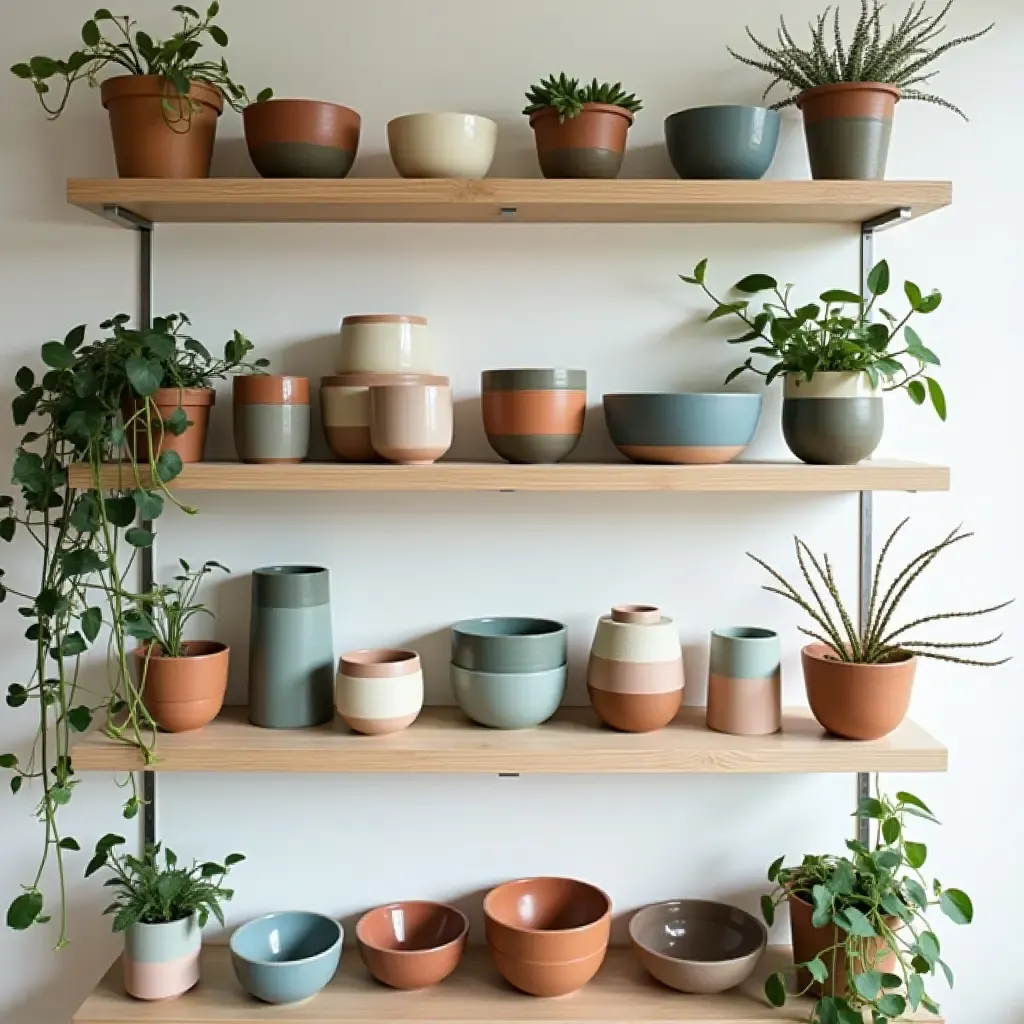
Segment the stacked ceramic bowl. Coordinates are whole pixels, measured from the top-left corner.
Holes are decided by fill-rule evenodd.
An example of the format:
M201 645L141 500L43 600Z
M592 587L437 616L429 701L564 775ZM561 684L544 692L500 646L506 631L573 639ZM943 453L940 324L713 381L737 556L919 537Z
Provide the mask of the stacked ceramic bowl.
M484 901L485 934L496 968L511 985L530 995L544 997L566 995L581 988L594 977L604 960L610 937L611 900L603 891L588 883L569 878L541 877L508 882L490 891Z
M342 323L338 373L321 379L321 414L327 442L336 459L347 462L367 462L382 459L396 463L429 464L445 453L453 442L453 410L449 378L431 373L433 357L427 320L423 317L387 314L347 316Z
M564 695L567 676L567 633L564 624L545 619L512 617L494 617L465 620L458 623L451 630L451 681L456 701L469 718L480 725L501 729L522 729L540 725L555 713Z

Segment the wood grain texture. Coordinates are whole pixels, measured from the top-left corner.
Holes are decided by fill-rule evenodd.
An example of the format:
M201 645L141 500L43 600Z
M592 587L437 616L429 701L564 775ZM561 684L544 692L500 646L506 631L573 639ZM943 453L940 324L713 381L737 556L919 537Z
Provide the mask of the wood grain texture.
M576 774L693 773L785 773L899 771L945 771L948 751L918 726L908 721L887 738L870 742L852 742L827 736L805 709L786 711L781 734L759 737L741 737L712 732L704 726L704 708L685 708L671 726L649 734L624 734L602 727L591 708L562 708L551 721L535 729L519 731L490 730L470 723L456 707L427 707L410 729L382 737L355 736L338 720L326 726L300 730L268 730L249 725L245 708L228 708L212 724L197 732L159 735L154 770L158 772L537 773ZM77 771L132 771L144 767L137 751L95 732L75 743L70 754Z
M853 466L813 466L795 462L676 466L655 466L625 463L533 465L443 462L427 466L403 466L380 464L305 463L296 465L254 465L231 462L188 464L171 485L172 489L202 491L254 491L470 492L495 491L567 492L753 492L826 493L866 491L948 491L950 484L949 468L891 460L872 460ZM130 487L132 483L126 466L111 465L103 471L104 488ZM71 468L71 486L84 489L91 485L87 467Z
M399 992L382 987L369 976L354 948L346 947L338 974L324 992L301 1004L277 1007L261 1004L244 993L233 975L228 950L221 946L203 947L201 984L181 998L147 1004L124 995L118 960L72 1019L75 1024L482 1024L712 1024L778 1024L808 1020L811 1003L805 999L793 999L781 1010L772 1009L762 996L763 980L769 972L792 962L789 949L770 947L751 979L738 989L715 996L683 995L660 985L642 972L630 950L612 949L596 978L578 993L553 1000L528 997L509 987L492 966L487 950L470 948L454 974L436 987L414 992ZM943 1018L916 1013L907 1019L943 1024Z
M917 217L951 204L952 185L943 181L743 181L482 179L407 180L397 179L293 180L231 179L185 180L108 179L68 181L67 202L94 212L115 205L156 223L420 222L495 223L508 219L501 211L516 210L514 219L521 222L633 223L830 223L857 224L903 206Z

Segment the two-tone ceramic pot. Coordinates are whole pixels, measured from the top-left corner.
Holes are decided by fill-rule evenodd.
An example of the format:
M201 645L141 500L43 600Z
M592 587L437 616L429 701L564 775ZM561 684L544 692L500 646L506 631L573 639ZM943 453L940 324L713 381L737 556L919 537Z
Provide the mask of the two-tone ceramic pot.
M625 108L601 103L586 103L575 117L562 117L554 107L546 107L530 115L530 124L534 131L539 163L544 178L577 178L608 179L617 177L622 165L629 130L634 120L633 114Z
M757 736L775 733L781 729L781 692L780 639L775 631L758 627L733 627L713 630L711 634L709 676L706 721L710 729L728 734Z
M424 698L424 678L419 655L412 651L389 649L366 649L346 653L339 661L336 683L335 698L338 714L353 731L366 735L378 735L401 731L413 723L422 709Z
M197 913L181 920L149 924L141 923L130 926L124 933L123 973L125 989L130 996L142 1000L164 1000L182 995L196 985L200 978L200 958L202 935Z
M883 393L880 385L873 385L865 373L819 372L810 380L795 374L786 374L782 415L783 436L791 452L805 463L829 465L853 465L869 457L880 443L884 429Z
M345 106L325 101L281 98L250 103L243 112L245 137L251 160L263 178L345 178L354 163L360 137L361 119L358 113Z
M265 464L302 462L308 455L310 432L310 394L308 377L262 375L238 375L233 378L233 420L235 448L241 462Z

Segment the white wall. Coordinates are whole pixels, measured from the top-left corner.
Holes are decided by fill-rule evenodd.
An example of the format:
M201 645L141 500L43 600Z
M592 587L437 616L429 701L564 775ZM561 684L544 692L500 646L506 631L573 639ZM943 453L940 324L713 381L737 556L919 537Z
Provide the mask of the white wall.
M333 370L336 326L344 313L391 310L429 315L461 403L457 455L486 456L476 397L480 369L506 365L573 365L588 369L592 404L607 390L717 387L733 355L699 319L705 307L675 276L708 254L716 283L762 268L809 289L856 285L856 235L851 230L776 226L355 226L162 228L157 231L157 311L188 310L200 337L219 345L235 325L250 334L279 370L318 376ZM409 643L423 651L435 700L446 698L444 629L458 616L511 612L562 617L571 627L575 699L594 620L614 602L656 601L677 618L688 650L689 701L701 702L705 634L715 625L762 622L786 631L787 698L802 701L794 616L758 589L762 578L742 554L750 548L789 569L792 533L831 550L845 579L854 586L855 503L852 498L515 495L200 496L201 522L167 517L158 540L158 574L179 556L222 559L237 575L210 592L220 636L234 645L233 694L244 695L248 571L270 561L315 560L332 567L336 648ZM777 854L832 849L849 833L852 777L645 778L248 776L160 778L159 832L183 856L246 852L230 923L270 909L308 906L351 918L375 902L413 896L469 900L494 881L531 872L575 873L607 886L621 910L676 894L727 897L754 909L765 867ZM771 33L776 14L755 0L701 6L664 0L477 3L470 0L290 1L225 3L233 66L243 81L288 95L330 97L362 111L365 135L355 174L391 174L383 133L387 118L416 109L460 109L494 116L503 124L496 174L537 174L529 131L519 112L526 85L553 69L623 80L647 102L632 132L626 175L667 176L660 121L683 105L757 101L762 80L727 57L726 43L741 44L744 22ZM949 58L938 84L974 116L970 125L920 104L899 109L890 176L954 179L955 206L880 239L895 268L947 296L925 337L942 356L951 412L947 426L893 397L885 453L947 462L954 469L951 495L878 497L881 528L913 513L915 548L962 519L980 537L933 575L916 608L976 605L1015 594L1022 567L1018 507L1021 479L1016 377L1020 330L1010 314L1021 281L1018 104L1024 13L1012 0L974 0L956 12L954 31L997 19L995 35ZM933 854L938 875L971 891L978 910L974 928L942 931L960 985L945 1003L951 1019L1003 1024L1024 1019L1015 970L1021 897L1012 875L1022 828L1011 794L1020 780L1018 667L983 673L927 665L921 672L912 714L950 746L950 775L909 780L946 820ZM17 367L69 326L135 307L133 238L63 205L65 178L113 174L104 115L94 94L78 97L58 124L45 123L27 86L3 75L0 93L0 294L5 402ZM82 881L77 862L70 883L72 947L51 953L52 932L0 933L0 1018L13 1024L64 1021L115 953L98 885ZM0 64L70 49L92 0L18 4L0 37ZM40 834L26 796L0 796L0 904L34 871ZM86 778L65 816L85 849L119 822L120 793L107 777ZM20 679L30 657L10 603L0 617L8 680ZM798 121L790 115L772 177L807 176ZM219 169L249 174L237 116L222 121ZM0 709L0 748L22 748L33 733L29 714ZM773 390L754 455L783 454ZM215 412L213 454L231 453L227 394ZM137 0L132 8L160 30L171 25L157 0ZM599 413L588 421L586 453L608 451ZM784 9L795 27L819 7L813 0L787 0ZM32 567L21 543L3 554L9 577ZM1002 620L1011 652L1022 620L1016 608ZM16 433L3 427L3 452L12 451Z

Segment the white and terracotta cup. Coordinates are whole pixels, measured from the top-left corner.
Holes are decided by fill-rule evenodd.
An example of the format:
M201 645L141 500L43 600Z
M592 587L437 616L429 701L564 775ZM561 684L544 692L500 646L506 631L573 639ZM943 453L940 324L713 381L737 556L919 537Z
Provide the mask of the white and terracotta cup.
M431 373L433 365L433 355L428 324L426 317L398 314L347 315L341 324L338 373Z
M393 649L362 649L344 654L339 661L336 683L336 708L340 717L353 731L368 735L379 735L401 731L413 723L422 709L424 698L424 681L420 657L413 651Z
M370 387L370 440L375 453L389 462L408 465L430 465L447 452L453 442L453 404L450 386L433 384L391 384Z
M781 729L781 690L780 639L773 630L757 627L732 627L713 630L711 634L708 697L706 720L709 729L729 734L755 736L773 734Z

